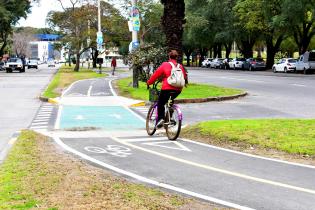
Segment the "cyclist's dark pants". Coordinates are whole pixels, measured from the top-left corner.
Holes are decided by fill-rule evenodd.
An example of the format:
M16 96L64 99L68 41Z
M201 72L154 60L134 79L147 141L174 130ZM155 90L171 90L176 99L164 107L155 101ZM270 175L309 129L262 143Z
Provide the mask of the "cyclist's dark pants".
M182 91L170 90L161 90L159 97L158 104L158 122L160 119L164 119L165 115L165 111L164 106L166 104L170 97L171 95L171 99L174 100L181 92Z

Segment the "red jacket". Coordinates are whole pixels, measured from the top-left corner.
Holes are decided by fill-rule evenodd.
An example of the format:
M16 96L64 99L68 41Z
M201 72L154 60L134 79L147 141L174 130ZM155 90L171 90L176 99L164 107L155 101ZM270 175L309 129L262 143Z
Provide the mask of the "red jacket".
M168 84L167 79L171 74L172 67L170 63L169 62L171 62L175 65L177 65L177 61L172 59L168 60L170 61L168 62L161 63L163 64L158 68L147 82L148 85L152 85L154 82L160 78L162 78L162 90L175 90L180 91L183 89L181 88L174 87ZM180 65L181 70L182 69L185 79L187 79L187 75L182 65Z

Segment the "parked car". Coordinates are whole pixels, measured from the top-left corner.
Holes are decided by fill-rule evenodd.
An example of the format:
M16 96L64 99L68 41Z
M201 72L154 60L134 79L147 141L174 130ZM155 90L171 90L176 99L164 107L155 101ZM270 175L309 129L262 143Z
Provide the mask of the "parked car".
M210 67L210 62L214 59L209 58L206 58L203 62L202 60L202 67Z
M230 61L231 63L232 59L233 58L225 58L222 62L220 66L221 69L227 69L225 70L230 69L229 64Z
M55 67L55 63L53 59L50 59L47 61L48 67Z
M248 58L250 59L246 59L246 61L244 63L244 69L247 70L251 71L258 70L264 70L266 68L266 64L264 60L261 58Z
M28 61L27 65L28 69L33 68L38 69L38 62L39 61L35 60L32 59Z
M0 71L4 71L5 69L5 62L4 61L0 61Z
M296 71L301 71L305 74L309 73L310 72L314 72L315 70L315 51L310 51L312 52L306 52L302 55L299 58L296 64Z
M247 60L244 58L234 58L230 63L229 61L229 66L230 68L235 70L238 69L244 69L244 62Z
M222 58L216 58L213 60L212 61L210 64L210 68L220 68L221 64L222 64L223 60Z
M277 63L274 64L272 68L273 72L286 72L284 73L291 72L295 72L296 68L296 66L297 60L292 58L282 58L284 59L280 59Z
M25 70L22 59L18 58L9 58L5 65L6 72L9 73L9 72L11 73L15 70L17 70L21 72L25 72Z

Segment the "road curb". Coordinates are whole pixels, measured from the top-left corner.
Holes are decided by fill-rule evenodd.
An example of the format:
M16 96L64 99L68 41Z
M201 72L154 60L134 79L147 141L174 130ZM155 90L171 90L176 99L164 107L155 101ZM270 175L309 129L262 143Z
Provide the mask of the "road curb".
M58 104L58 100L55 98L47 98L43 96L39 96L39 100L43 102L47 102L53 104Z

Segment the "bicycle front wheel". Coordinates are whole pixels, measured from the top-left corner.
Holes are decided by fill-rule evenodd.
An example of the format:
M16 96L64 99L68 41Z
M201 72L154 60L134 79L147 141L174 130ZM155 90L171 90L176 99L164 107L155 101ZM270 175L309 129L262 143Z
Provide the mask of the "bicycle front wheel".
M168 112L166 115L166 121L167 123L165 127L167 136L169 140L176 140L180 134L182 121L179 116L178 110L173 108L169 110L172 112L171 117ZM168 119L169 117L170 116L170 119Z
M146 120L146 130L148 134L148 135L152 136L156 131L156 127L155 127L157 115L157 112L156 107L153 103L149 109Z

